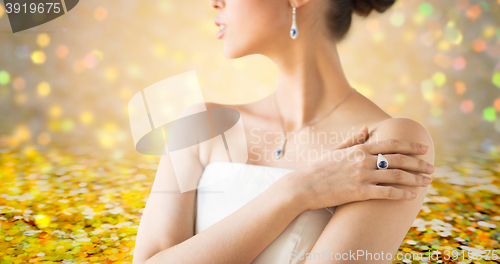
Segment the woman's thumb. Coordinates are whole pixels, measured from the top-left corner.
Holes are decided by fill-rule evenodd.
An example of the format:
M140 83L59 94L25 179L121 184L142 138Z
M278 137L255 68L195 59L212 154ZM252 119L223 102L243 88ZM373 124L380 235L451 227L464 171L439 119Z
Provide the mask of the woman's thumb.
M367 138L369 133L368 128L366 125L363 125L357 135L356 134L357 138L356 144L363 143L365 142Z

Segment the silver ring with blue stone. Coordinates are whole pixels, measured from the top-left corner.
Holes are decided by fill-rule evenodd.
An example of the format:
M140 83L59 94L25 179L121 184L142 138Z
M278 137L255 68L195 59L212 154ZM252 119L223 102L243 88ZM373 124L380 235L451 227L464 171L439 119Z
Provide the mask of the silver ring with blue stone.
M387 169L388 167L388 162L386 158L381 154L378 154L377 163L377 168L380 169Z

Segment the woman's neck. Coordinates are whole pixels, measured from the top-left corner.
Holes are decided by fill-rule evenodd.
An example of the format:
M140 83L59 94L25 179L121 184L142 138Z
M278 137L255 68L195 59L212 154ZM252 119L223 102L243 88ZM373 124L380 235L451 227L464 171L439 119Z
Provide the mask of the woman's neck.
M280 72L276 94L279 107L285 127L286 131L290 132L295 130L319 116L328 111L346 95L352 88L349 84L344 74L336 46L330 41L323 40L318 42L310 41L298 43L294 48L295 52L282 56L282 58L269 56L277 64Z

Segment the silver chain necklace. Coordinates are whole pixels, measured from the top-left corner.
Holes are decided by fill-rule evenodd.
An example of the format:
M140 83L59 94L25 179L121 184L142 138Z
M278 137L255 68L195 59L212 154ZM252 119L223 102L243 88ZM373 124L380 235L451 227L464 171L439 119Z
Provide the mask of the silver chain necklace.
M285 147L288 137L287 133L285 130L280 111L279 110L276 92L275 92L274 96L275 100L275 105L277 114L283 131L284 137L283 143L279 149L275 151L275 157L276 159L280 159L284 155ZM294 133L300 130L305 127L317 122L321 120L327 116L332 112L344 101L349 97L349 95L353 93L357 89L352 88L350 92L346 95L336 104L329 110L311 121L304 124L296 130L292 132Z

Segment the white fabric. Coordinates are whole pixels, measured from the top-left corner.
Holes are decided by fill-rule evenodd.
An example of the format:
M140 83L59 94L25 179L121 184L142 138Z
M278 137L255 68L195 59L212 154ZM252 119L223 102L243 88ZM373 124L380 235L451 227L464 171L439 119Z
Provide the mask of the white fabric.
M288 169L245 164L236 164L225 162L217 162L207 165L200 180L200 186L197 190L197 210L195 230L196 234L204 230L232 213L254 198L281 177L293 171ZM304 262L306 253L310 252L315 243L331 218L336 207L332 207L330 211L323 209L305 211L293 220L289 225L252 263L257 264L295 264ZM299 260L300 253L304 259Z

